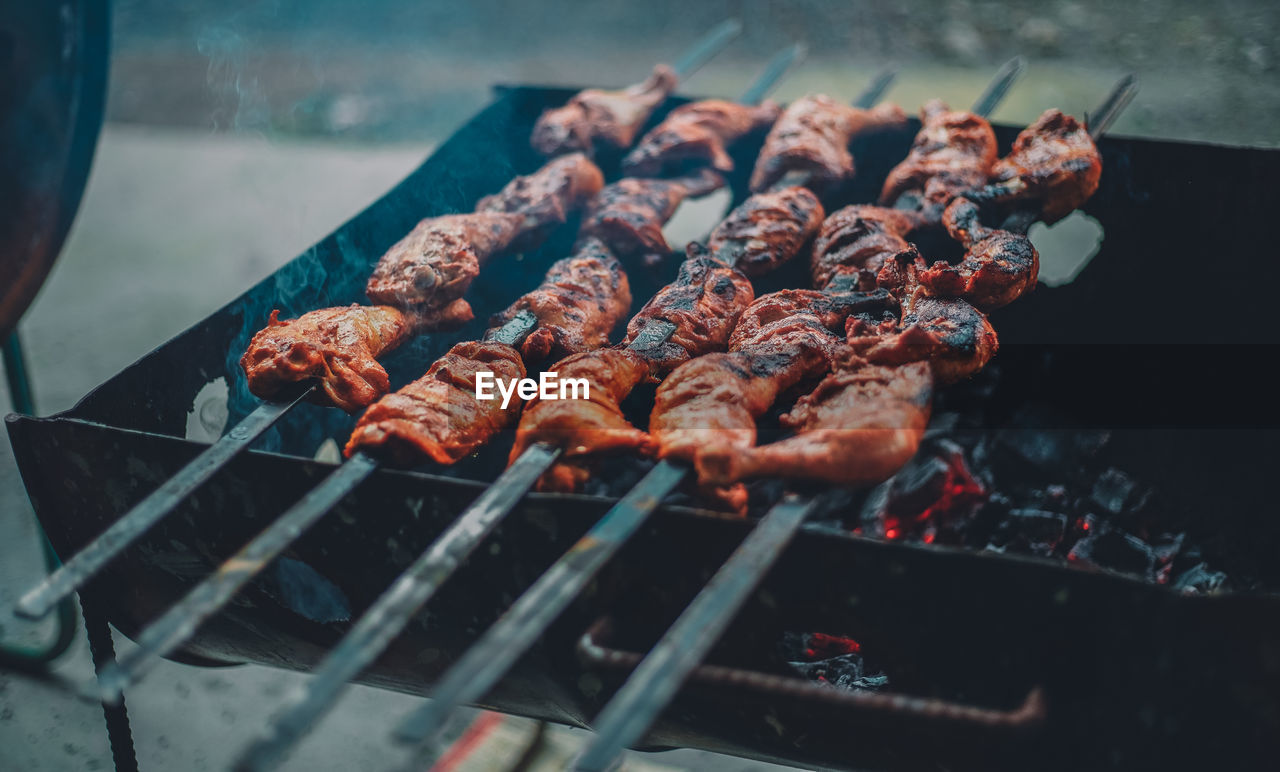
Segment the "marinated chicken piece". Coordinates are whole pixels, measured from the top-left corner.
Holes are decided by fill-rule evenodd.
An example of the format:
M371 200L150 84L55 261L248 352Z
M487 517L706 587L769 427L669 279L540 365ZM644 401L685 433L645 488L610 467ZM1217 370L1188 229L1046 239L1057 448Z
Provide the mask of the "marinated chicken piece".
M546 110L539 118L534 127L531 143L535 150L545 155L555 155L577 151L592 154L597 147L625 148L631 146L636 136L655 108L673 92L679 82L676 73L666 65L658 64L646 81L621 90L612 91L589 89L579 92L563 107Z
M727 148L745 136L764 131L776 121L782 109L770 99L758 105L745 105L723 100L706 100L680 106L671 112L660 124L645 135L623 161L623 172L633 176L660 176L697 166L708 166L725 173L733 171L734 165Z
M573 153L550 161L533 174L516 177L498 193L483 198L477 203L476 211L519 214L525 217L521 240L538 241L551 229L566 222L571 214L580 209L603 188L604 180L601 170L582 153Z
M986 316L964 300L933 297L923 291L916 278L916 253L913 248L881 271L879 284L901 298L902 315L900 320L883 313L861 313L850 316L846 323L847 340L853 352L872 364L897 365L918 361L928 361L938 384L951 384L970 376L984 367L998 350L998 337Z
M740 315L754 299L754 291L750 282L742 273L706 255L704 248L691 243L688 258L682 263L676 280L660 290L629 322L626 343L633 344L651 322L667 322L675 325L675 331L667 341L644 352L657 373L666 373L684 361L711 352L724 350Z
M367 295L377 303L402 307L413 306L440 307L462 296L479 272L480 265L493 255L507 250L523 231L525 216L513 213L480 212L468 214L447 215L423 220L404 238L392 247L378 262L367 285Z
M515 421L519 414L518 406L503 409L501 399L481 400L476 399L476 372L492 372L496 380L508 383L526 377L526 371L518 351L509 345L493 342L463 342L455 345L432 365L425 375L396 392L383 396L361 416L345 448L348 457L359 451L370 453L396 466L411 467L429 460L439 464L452 464L468 455Z
M648 434L635 428L624 418L619 403L641 382L649 378L651 366L642 355L626 349L610 348L575 354L550 367L562 384L568 379L586 380L588 398L542 400L536 399L528 403L520 420L510 458L513 463L532 443L543 442L563 449L563 456L539 481L539 490L570 492L579 490L589 474L586 456L634 450L646 455L652 454L653 444Z
M816 235L823 222L824 210L817 197L804 187L788 187L780 190L752 195L727 215L711 234L707 245L714 255L751 277L763 275L795 257Z
M904 236L921 225L922 221L916 213L865 205L844 207L826 218L814 242L811 263L811 273L815 288L829 288L838 277L853 286L866 290L875 288L877 275L884 264L899 253L911 247Z
M1087 129L1072 117L1053 108L1043 113L1038 120L1019 134L1014 143L1010 154L996 163L992 171L992 184L979 196L1004 202L1019 201L1039 202L1042 220L1050 225L1075 210L1095 193L1099 184L1102 168L1101 156Z
M531 312L538 320L538 327L519 345L526 363L542 362L552 356L560 358L569 354L602 347L608 343L609 333L625 315L632 302L628 279L620 264L600 241L590 238L570 257L559 260L550 268L542 284L519 299L503 312L491 318L490 325L496 327L506 323L523 311Z
M879 483L896 473L915 453L924 434L930 412L933 384L930 367L925 361L893 367L866 365L833 372L781 419L797 434L768 445L735 450L715 449L700 454L696 471L709 483L727 484L755 476L767 476L818 481L845 486L864 486Z
M625 178L606 186L590 202L581 230L582 238L598 238L620 256L663 256L672 251L661 230L684 199L703 196L723 186L725 181L716 171L703 169L689 175L670 179Z
M984 187L997 158L997 145L994 133L988 121L970 112L952 111L941 100L932 100L924 105L921 112L922 126L906 159L891 170L884 184L880 199L882 205L895 205L907 192L919 197L919 208L931 222L936 222L946 205L957 195Z
M958 297L985 311L1001 307L1034 288L1038 277L1039 255L1028 238L1023 235L984 226L979 220L978 207L968 199L958 198L946 209L942 221L949 235L967 248L962 262L953 265L941 260L918 270L920 284L928 294L943 297Z
M849 148L853 138L862 133L904 125L907 118L899 106L887 104L868 109L855 108L823 95L802 97L790 104L776 121L765 140L750 181L751 191L763 193L792 172L809 176L803 184L816 190L827 189L852 178L854 174L854 160Z
M352 305L308 312L298 318L281 322L276 311L272 311L267 327L255 334L240 362L246 374L249 391L264 399L272 399L288 386L311 379L319 379L322 399L350 413L355 413L387 392L389 387L388 374L375 359L406 340L415 332L411 317L393 307Z
M897 299L887 290L831 292L789 288L756 298L741 315L729 341L729 350L749 353L796 350L811 351L829 359L832 347L843 342L847 319L856 316L860 318L882 317L895 320L899 307ZM807 372L804 377L817 373Z

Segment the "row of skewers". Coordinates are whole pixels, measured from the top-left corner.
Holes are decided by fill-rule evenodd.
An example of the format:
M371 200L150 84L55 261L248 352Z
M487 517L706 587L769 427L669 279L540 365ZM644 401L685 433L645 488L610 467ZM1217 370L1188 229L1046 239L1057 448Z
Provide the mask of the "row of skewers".
M322 309L282 323L274 315L241 360L253 392L270 400L294 389L354 413L366 408L347 443L347 462L139 637L139 648L98 681L104 697L114 697L156 658L172 650L304 530L381 465L455 464L514 423L517 433L508 469L357 622L296 700L242 758L243 769L271 767L332 705L348 681L366 667L531 486L560 491L579 489L602 456L631 452L661 459L645 479L502 617L443 678L428 704L400 728L401 738L420 743L439 727L453 706L482 697L657 505L688 477L703 500L744 512L743 480L760 475L855 485L885 480L912 456L927 423L932 389L975 373L994 355L998 340L984 313L1012 301L1035 285L1039 257L1022 231L1033 216L1050 223L1073 211L1097 189L1102 164L1093 139L1132 96L1133 81L1122 82L1089 128L1052 109L1021 134L1003 160L986 117L1021 71L1020 61L1006 67L970 112L928 103L911 153L886 178L879 206L857 205L825 215L822 200L856 174L850 144L861 135L906 123L896 105L873 106L889 83L880 77L851 107L825 96L805 97L784 108L761 99L800 50L782 52L740 103L714 100L683 105L640 139L624 159L625 178L608 185L589 155L603 147L626 150L677 82L733 36L732 25L715 30L674 69L659 65L645 83L617 92L586 90L538 120L531 141L554 160L478 203L474 213L426 219L377 262L367 292L378 305ZM598 740L580 762L584 769L604 768L651 723L813 506L813 500L790 495L773 509L600 716ZM552 265L543 284L494 317L483 340L456 344L419 379L393 393L378 358L413 335L470 320L464 291L488 260L538 242L578 212L583 220L574 254ZM691 245L675 281L658 292L629 322L623 344L607 346L609 334L632 304L626 269L670 252L661 229L681 202L724 186L734 142L767 130L746 199L713 230L705 245ZM521 412L475 399L476 372L511 380L543 367L590 383L590 400L531 400ZM30 614L74 587L148 524L139 516L96 553L88 550L22 601ZM813 286L755 297L751 280L809 251ZM619 404L646 380L660 382L647 432L628 424ZM960 262L928 261L907 238L926 231L943 231L965 250ZM782 420L793 436L757 447L756 421L788 395L800 396ZM1008 227L987 226L979 216L998 215Z

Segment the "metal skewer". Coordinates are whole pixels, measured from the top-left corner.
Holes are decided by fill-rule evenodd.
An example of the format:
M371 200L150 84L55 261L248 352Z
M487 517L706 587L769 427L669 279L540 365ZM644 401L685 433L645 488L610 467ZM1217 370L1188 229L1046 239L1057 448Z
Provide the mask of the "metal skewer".
M306 387L290 401L262 403L231 429L109 527L97 538L23 596L15 608L15 613L22 618L38 619L44 616L63 599L79 589L139 537L167 515L292 408L316 390L315 384Z
M560 449L539 443L529 448L380 596L318 667L289 706L270 723L266 734L251 744L237 762L236 770L266 770L278 764L290 749L336 704L352 678L370 664L391 642L477 546L500 523L560 455ZM800 42L776 54L740 100L748 105L760 102L804 53L806 48ZM642 352L664 344L676 330L675 325L663 322L650 322L637 336L629 348Z
M987 87L974 103L971 112L982 117L988 117L1003 100L1014 83L1021 77L1026 67L1026 61L1020 56L1015 56L1001 67Z
M717 55L743 31L742 22L736 18L729 18L713 28L689 49L672 67L680 81L686 79Z
M1086 114L1090 136L1095 140L1099 139L1106 130L1111 126L1121 113L1135 97L1138 90L1138 80L1136 75L1131 73L1124 76L1114 85L1111 91L1095 112Z
M125 549L172 511L292 408L315 390L316 384L311 384L295 398L279 402L264 402L227 433L151 494L108 528L105 532L23 596L15 608L15 613L22 618L35 619L43 617L61 600L79 589ZM742 32L741 20L731 18L714 27L688 50L673 67L680 79L685 79L717 55ZM803 50L793 53L790 60L777 62L778 76L803 54Z
M516 602L446 674L431 695L431 700L409 716L396 730L395 739L405 743L420 743L434 736L457 705L478 700L502 677L511 666L660 504L686 477L687 469L664 460L659 463L529 589ZM878 100L893 80L893 72L881 71L857 99L856 106L868 108Z
M815 500L789 495L772 507L627 679L623 686L604 708L594 723L598 734L572 767L577 772L601 772L611 768L620 753L639 740L720 638L736 614L789 543L815 506ZM1104 102L1104 107L1120 103L1120 108L1107 111L1109 123L1132 97L1136 82L1131 76L1121 80Z

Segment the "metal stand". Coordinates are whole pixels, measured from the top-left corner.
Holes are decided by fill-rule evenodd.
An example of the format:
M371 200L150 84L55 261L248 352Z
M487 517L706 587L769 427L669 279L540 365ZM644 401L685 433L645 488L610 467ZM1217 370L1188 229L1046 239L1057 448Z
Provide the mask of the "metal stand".
M58 604L56 615L56 631L53 641L45 648L0 646L0 667L31 672L44 669L67 650L74 640L76 629L75 603L69 598ZM16 330L3 341L3 361L14 412L31 415L35 412L32 388L19 336ZM114 766L117 772L137 772L138 766L126 707L122 698L116 705L102 704ZM115 652L109 626L104 616L83 603L81 607L95 672L115 662ZM60 566L60 562L41 526L37 522L46 570L51 572Z

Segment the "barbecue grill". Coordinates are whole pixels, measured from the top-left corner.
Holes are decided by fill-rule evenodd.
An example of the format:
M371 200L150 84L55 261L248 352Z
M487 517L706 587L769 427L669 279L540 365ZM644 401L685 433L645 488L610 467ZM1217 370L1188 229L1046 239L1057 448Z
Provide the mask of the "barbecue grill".
M1280 152L1107 137L1099 143L1105 166L1100 190L1083 208L1106 233L1100 250L1076 279L991 314L1003 343L992 375L957 389L949 404L959 412L984 404L979 432L1056 440L1109 432L1108 459L1172 499L1167 522L1203 546L1233 581L1233 591L1191 596L1114 571L1085 570L1042 559L864 537L828 524L859 501L843 501L798 536L712 654L645 739L646 748L692 747L787 763L852 768L1049 769L1257 766L1280 746L1280 537L1271 477L1280 417L1262 388L1273 343L1268 290L1279 276L1260 217L1276 210ZM34 507L60 555L74 553L202 450L189 431L225 403L230 427L256 405L236 360L274 307L285 316L361 300L370 265L422 217L460 211L541 162L525 141L541 110L563 103L574 91L521 86L498 88L495 100L392 191L269 278L95 389L71 410L48 418L9 416L8 429ZM315 666L346 628L503 468L510 437L447 470L378 471L174 656L204 666L249 662L302 670ZM661 509L484 702L493 709L585 727L648 649L751 528L748 521L672 504ZM132 637L331 471L316 455L328 438L344 439L355 421L341 412L302 404L85 588L82 598ZM600 495L530 494L360 681L421 695L512 602L603 513L644 469L637 462ZM427 334L383 360L394 384L407 382L456 341L477 338L488 315L538 283L549 262L569 252L574 222L539 248L478 277L469 295L479 320L457 332ZM893 680L885 693L841 691L780 668L778 642L791 630L854 636ZM888 169L905 155L919 123L855 145L860 176L835 205L873 200ZM671 277L675 260L632 278L638 305ZM729 182L740 202L756 147L744 147ZM802 284L792 266L759 283L762 290ZM599 158L609 180L618 177L618 157ZM1003 151L1019 129L996 126Z

